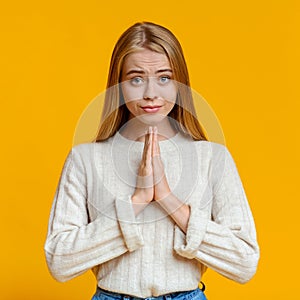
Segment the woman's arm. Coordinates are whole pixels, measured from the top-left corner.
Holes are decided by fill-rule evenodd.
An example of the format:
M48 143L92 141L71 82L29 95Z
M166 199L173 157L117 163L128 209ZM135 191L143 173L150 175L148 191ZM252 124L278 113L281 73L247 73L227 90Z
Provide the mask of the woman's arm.
M139 248L143 245L143 240L137 224L135 224L135 216L131 203L130 196L123 199L118 198L106 211L101 211L96 219L90 222L87 206L88 199L87 194L87 178L86 169L75 146L67 157L56 192L50 216L47 239L45 245L46 260L51 274L59 281L65 281L77 276L93 267L123 254L128 251L133 251Z
M204 207L200 208L195 205L191 205L189 218L186 235L175 224L175 234L174 249L180 255L192 259L196 259L205 265L225 276L240 283L245 283L255 274L259 257L259 249L256 238L256 232L254 223L250 208L239 176L234 162L227 148L221 147L225 157L225 163L222 177L219 172L215 172L215 181L219 183L213 185L213 193L211 206L211 210Z
M190 214L190 206L186 204L181 202L175 195L170 192L166 197L159 200L156 200L161 206L175 222L180 229L185 233L187 232Z

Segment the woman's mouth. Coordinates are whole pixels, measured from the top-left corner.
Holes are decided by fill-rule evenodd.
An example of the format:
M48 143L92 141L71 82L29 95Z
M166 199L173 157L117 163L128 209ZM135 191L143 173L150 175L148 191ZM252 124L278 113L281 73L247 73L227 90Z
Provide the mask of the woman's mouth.
M158 112L161 107L162 106L145 106L141 107L145 112L150 113L154 113Z

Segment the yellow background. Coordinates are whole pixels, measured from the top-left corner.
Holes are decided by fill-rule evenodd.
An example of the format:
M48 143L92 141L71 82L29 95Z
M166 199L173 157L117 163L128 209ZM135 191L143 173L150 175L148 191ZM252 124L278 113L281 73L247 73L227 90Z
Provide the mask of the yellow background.
M300 8L299 1L286 0L248 1L233 0L223 1L103 1L27 1L2 2L0 10L1 125L1 251L0 255L1 275L0 281L1 299L57 299L90 299L95 289L95 282L91 272L64 284L58 283L50 277L44 259L43 247L50 208L63 163L72 144L76 124L82 113L93 98L104 90L108 71L108 65L113 46L120 34L128 27L137 21L148 20L164 25L173 31L182 44L189 68L193 88L203 95L217 114L225 134L226 144L236 161L256 222L261 252L261 258L256 276L247 285L240 285L224 278L212 271L208 271L204 278L209 299L297 299L299 292L299 135L299 32Z

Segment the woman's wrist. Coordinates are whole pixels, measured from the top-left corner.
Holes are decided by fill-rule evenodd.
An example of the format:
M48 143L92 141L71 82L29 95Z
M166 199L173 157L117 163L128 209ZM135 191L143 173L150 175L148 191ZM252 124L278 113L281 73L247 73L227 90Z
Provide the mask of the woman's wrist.
M170 192L168 196L159 200L156 201L169 215L181 229L182 231L186 233L189 219L190 215L190 206L180 201L175 195Z
M137 215L153 200L151 198L150 202L146 197L145 193L141 192L137 193L134 193L131 197L132 205L136 216Z
M148 192L143 190L144 189L136 189L134 193L131 197L133 203L138 204L147 204L151 202L153 197L152 195L150 196Z

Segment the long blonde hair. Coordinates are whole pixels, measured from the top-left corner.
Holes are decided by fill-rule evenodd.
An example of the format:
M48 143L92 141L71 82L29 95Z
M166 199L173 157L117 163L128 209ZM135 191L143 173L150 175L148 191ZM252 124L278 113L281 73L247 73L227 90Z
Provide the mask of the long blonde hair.
M108 78L102 115L99 129L95 142L98 142L106 140L115 134L128 120L129 116L129 112L125 104L119 84L121 79L121 73L125 57L129 54L141 49L146 48L164 54L168 57L173 74L173 79L179 83L177 97L175 105L169 114L170 120L175 120L172 123L176 130L188 134L195 140L207 140L204 132L200 124L197 119L191 91L188 72L182 49L180 44L176 37L166 28L150 22L135 23L123 33L117 42L114 48L111 59Z

